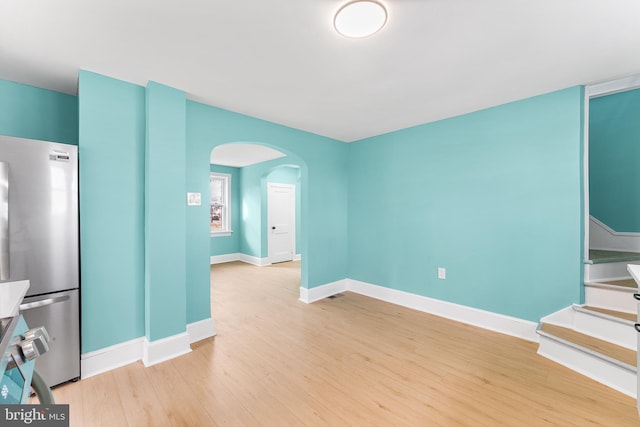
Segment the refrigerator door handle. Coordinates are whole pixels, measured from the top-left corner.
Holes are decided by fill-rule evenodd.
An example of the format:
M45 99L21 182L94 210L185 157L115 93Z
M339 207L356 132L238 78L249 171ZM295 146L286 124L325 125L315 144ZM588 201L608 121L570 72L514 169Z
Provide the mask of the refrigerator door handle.
M10 280L9 230L9 164L6 162L0 162L0 280Z
M60 302L65 301L70 299L69 295L65 295L33 302L22 304L19 307L20 311L24 311L32 309L46 306L54 304Z

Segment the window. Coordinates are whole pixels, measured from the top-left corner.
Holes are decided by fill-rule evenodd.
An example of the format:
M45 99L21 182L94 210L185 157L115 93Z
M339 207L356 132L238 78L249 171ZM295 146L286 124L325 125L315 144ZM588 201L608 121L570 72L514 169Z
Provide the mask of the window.
M231 234L231 220L230 216L231 212L231 175L220 173L210 173L210 227L211 235L222 236Z

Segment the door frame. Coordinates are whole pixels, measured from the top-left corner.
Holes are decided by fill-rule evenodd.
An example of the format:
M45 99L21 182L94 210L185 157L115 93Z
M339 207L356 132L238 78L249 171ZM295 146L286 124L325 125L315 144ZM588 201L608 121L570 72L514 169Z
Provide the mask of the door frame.
M590 212L589 189L589 103L590 99L636 89L640 89L640 74L630 76L608 81L585 85L584 95L583 140L583 208L584 221L583 260L589 260L590 235Z

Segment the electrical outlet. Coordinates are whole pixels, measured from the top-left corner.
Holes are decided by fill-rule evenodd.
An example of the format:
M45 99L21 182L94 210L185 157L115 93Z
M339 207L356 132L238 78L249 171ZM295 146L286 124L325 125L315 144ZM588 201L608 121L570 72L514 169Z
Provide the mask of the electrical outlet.
M446 279L446 268L439 267L438 270L438 279Z

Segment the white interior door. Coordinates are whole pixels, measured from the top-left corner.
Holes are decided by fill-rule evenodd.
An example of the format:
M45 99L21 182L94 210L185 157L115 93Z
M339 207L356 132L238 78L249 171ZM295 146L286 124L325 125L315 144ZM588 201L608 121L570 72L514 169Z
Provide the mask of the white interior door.
M295 185L268 183L268 249L270 261L272 263L284 262L293 260L293 256L295 251Z

